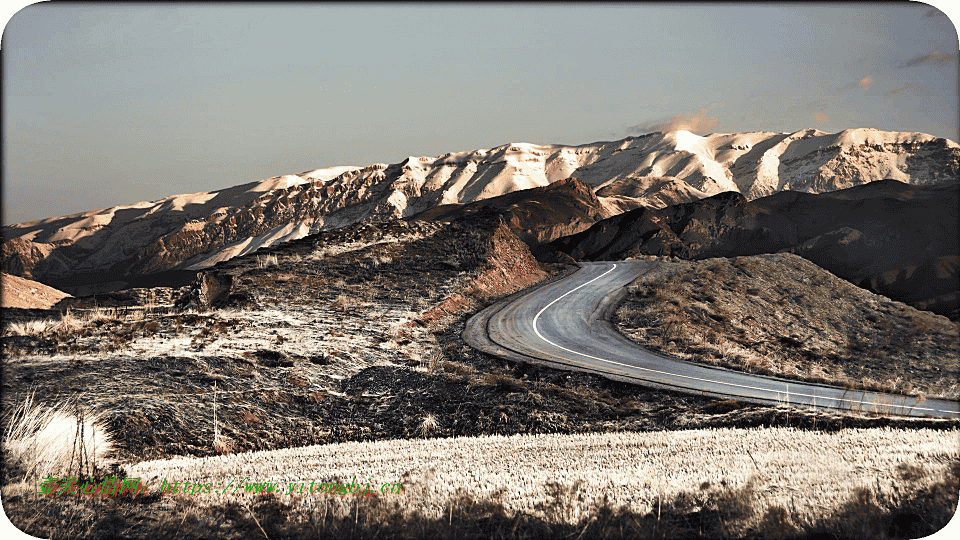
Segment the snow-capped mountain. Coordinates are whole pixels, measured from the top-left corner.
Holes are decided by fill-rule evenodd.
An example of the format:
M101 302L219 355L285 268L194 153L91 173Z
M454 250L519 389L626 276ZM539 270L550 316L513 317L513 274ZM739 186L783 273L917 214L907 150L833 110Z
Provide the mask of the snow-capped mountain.
M831 134L809 129L791 133L756 132L699 136L684 130L574 146L513 143L494 148L445 154L437 157L410 157L400 163L336 167L280 176L216 191L182 195L5 227L2 270L70 290L75 284L114 281L174 269L200 269L263 247L372 218L408 217L440 205L470 203L575 177L594 190L607 216L642 206L657 208L736 190L750 200L785 190L823 193L887 178L924 186L957 176L960 171L960 144L923 133L891 132L863 128Z

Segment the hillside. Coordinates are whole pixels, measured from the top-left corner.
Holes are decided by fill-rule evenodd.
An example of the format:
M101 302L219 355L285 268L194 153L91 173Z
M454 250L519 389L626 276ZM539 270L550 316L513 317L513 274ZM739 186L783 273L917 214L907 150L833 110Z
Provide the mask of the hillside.
M62 299L71 295L37 282L4 273L0 273L0 284L2 284L2 291L0 291L0 307L7 308L40 309L49 309Z
M752 406L716 409L716 400L650 390L592 376L503 361L469 349L459 338L465 319L483 305L559 272L560 268L540 264L499 216L481 213L447 223L391 221L359 224L315 235L223 263L215 271L232 276L231 301L209 311L179 311L170 305L81 308L31 321L8 318L2 339L6 407L19 402L31 388L55 383L63 395L95 386L102 391L90 396L87 405L107 412L120 455L147 459L179 454L212 455L220 449L257 450L342 441L413 437L426 432L434 436L689 428L719 425L764 425L785 418L779 411ZM794 425L892 425L905 420L847 418L823 411L789 415ZM211 417L215 399L218 410L219 440Z
M660 271L641 277L632 284L615 320L620 332L649 349L707 364L790 379L930 397L960 398L956 375L960 369L960 323L863 290L795 255L781 254L685 261L663 262Z
M699 136L683 130L575 146L512 143L494 148L445 154L437 157L411 157L393 165L343 166L279 176L215 191L171 196L158 201L138 203L3 227L2 270L71 292L116 289L143 284L143 276L151 276L155 282L183 283L198 269L272 245L365 220L410 216L446 204L466 204L577 177L594 191L603 209L618 212L645 206L657 208L727 191L739 191L749 200L783 191L825 192L889 178L916 185L929 185L957 176L960 165L960 145L924 134L855 129L832 134L807 129L792 133L761 132Z
M660 209L642 208L608 218L579 233L556 240L539 248L538 253L543 260L613 260L644 255L676 256L686 259L729 257L784 251L798 254L850 282L920 308L956 317L960 284L957 209L960 205L960 184L955 180L929 186L912 186L892 179L818 195L786 191L752 201L733 191L701 200Z
M528 189L466 204L450 204L438 206L415 215L410 219L428 221L451 221L463 216L473 215L485 209L500 215L515 234L531 247L584 230L600 220L620 213L617 209L611 208L595 195L591 189L578 179L572 178L558 181L545 187Z

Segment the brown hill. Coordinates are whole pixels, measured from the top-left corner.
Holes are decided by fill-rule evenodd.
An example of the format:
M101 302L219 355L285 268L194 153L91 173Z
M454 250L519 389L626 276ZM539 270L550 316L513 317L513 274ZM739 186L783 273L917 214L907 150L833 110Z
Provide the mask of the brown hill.
M0 272L0 282L2 282L2 296L0 296L0 305L4 308L40 309L49 309L62 299L71 295L38 282Z
M659 271L642 276L629 286L627 297L617 313L616 325L622 333L646 347L696 362L790 379L950 399L960 396L955 377L960 363L959 325L941 316L886 299L858 287L791 253L690 261L660 262Z
M485 208L501 215L512 231L528 245L533 246L585 230L598 221L618 214L619 210L603 203L586 184L575 178L568 178L544 187L524 190L466 204L449 204L430 209L414 216L415 220L449 222L461 217L476 214Z
M957 214L960 186L955 180L933 186L912 186L896 181L884 180L830 193L816 195L797 192L782 192L749 202L737 192L726 192L703 200L657 209L639 209L603 220L583 232L556 240L537 250L542 260L616 260L642 255L661 255L692 259L741 256L784 251L795 253L855 284L915 306L956 317L958 282L958 258Z

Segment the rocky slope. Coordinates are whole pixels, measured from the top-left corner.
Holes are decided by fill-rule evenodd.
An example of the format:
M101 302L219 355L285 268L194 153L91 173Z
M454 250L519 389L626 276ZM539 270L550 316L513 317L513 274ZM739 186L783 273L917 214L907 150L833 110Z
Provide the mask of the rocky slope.
M692 259L741 256L783 251L796 253L843 278L894 299L956 318L960 285L957 209L960 204L960 184L955 180L932 186L913 186L890 180L819 195L785 191L750 202L738 193L725 193L698 201L657 209L638 209L601 221L583 232L544 244L537 254L545 260L613 260L645 255L664 255Z
M94 283L110 290L130 286L138 276L150 275L160 281L162 271L199 269L278 243L372 218L407 217L445 204L467 204L576 177L592 189L604 211L620 212L641 207L659 208L733 190L750 200L781 191L825 192L885 179L926 186L957 176L960 169L960 147L954 142L924 134L855 129L833 134L808 129L792 133L759 132L700 136L684 131L651 134L614 141L572 146L513 143L490 149L445 154L438 157L411 157L395 165L375 164L364 167L337 167L281 176L211 192L190 194L9 226L3 229L2 268L9 273L38 280L72 292ZM572 221L580 216L563 216Z
M513 232L531 247L584 230L600 220L618 214L618 209L607 204L579 179L572 178L558 181L545 187L528 189L462 205L456 204L442 205L417 214L412 219L427 221L452 221L462 216L472 215L485 211L500 214Z

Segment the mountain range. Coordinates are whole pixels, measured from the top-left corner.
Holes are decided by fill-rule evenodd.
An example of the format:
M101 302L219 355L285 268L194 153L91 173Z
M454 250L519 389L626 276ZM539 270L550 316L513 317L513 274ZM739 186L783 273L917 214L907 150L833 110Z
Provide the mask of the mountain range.
M531 248L586 230L598 222L632 211L654 211L723 194L738 205L784 192L799 192L773 209L757 205L755 212L781 212L806 194L827 193L888 179L899 185L932 186L953 182L960 173L960 144L922 133L892 132L863 128L832 134L810 129L789 133L757 132L700 136L683 130L574 146L512 143L493 148L445 154L437 157L410 157L399 163L333 167L280 176L210 192L176 195L161 199L3 227L2 270L77 294L180 279L221 262L269 246L366 220L397 218L442 219L487 208L499 213ZM790 248L801 254L828 251L824 246L856 234L841 227L820 232L825 238L791 236Z

